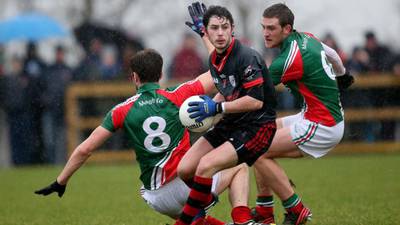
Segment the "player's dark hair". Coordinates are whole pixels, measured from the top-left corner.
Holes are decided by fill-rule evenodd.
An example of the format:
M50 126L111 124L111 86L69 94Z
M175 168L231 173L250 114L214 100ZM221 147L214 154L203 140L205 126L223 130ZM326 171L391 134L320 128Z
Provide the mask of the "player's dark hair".
M212 16L216 16L221 18L225 18L230 21L231 25L235 24L234 23L234 21L232 15L228 9L224 7L220 6L210 6L205 13L203 19L203 23L205 27L207 27L210 19Z
M292 29L294 25L294 15L292 12L285 4L281 3L277 3L265 9L265 10L263 13L263 17L266 18L278 18L281 27L283 27L287 25L291 25Z
M131 72L135 72L137 73L139 77L141 82L157 82L160 80L162 72L163 61L162 57L156 50L152 49L146 49L136 53L130 60L130 66Z

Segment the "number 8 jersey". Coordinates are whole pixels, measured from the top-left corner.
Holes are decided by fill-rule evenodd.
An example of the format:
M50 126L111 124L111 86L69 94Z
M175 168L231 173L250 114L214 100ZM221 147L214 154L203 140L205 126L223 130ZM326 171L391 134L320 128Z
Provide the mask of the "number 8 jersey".
M189 96L205 94L200 81L191 81L178 86L165 89L161 89L157 83L147 83L140 87L136 95L117 105L107 114L101 126L112 132L122 128L129 138L129 143L136 153L136 158L139 163L141 171L140 178L145 188L149 190L155 190L176 177L176 172L178 164L183 156L190 147L190 140L189 133L180 122L179 117L179 107Z

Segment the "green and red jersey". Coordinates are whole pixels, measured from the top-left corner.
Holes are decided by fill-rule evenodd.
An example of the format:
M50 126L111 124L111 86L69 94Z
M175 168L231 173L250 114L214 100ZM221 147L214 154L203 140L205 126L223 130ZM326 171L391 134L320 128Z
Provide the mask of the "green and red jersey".
M304 117L309 120L327 126L333 126L343 120L343 112L339 97L339 93L333 70L331 65L328 61L324 50L319 40L315 38L312 34L306 33L302 33L294 31L285 39L281 46L281 53L272 63L269 69L272 76L273 82L276 85L282 82L292 92L294 96L303 100L304 104Z
M180 122L179 117L179 107L189 96L205 94L200 81L191 81L178 86L165 89L161 89L157 83L147 83L140 87L136 95L117 105L107 114L102 124L104 128L112 132L122 128L126 132L131 146L135 151L137 160L141 169L141 173L140 178L145 188L149 190L155 190L176 177L176 172L178 164L183 156L190 147L190 142L189 133Z

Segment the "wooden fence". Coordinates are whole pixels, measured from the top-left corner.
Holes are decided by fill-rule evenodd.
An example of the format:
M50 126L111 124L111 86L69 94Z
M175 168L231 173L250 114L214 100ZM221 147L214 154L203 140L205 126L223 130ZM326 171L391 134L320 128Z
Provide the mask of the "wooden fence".
M82 140L80 134L85 130L92 130L101 124L103 116L106 112L100 117L84 117L80 115L79 104L79 100L83 98L92 98L103 99L119 97L128 97L134 95L135 90L132 84L128 82L103 82L99 83L74 83L68 88L66 97L67 123L67 144L69 156L73 150ZM400 121L400 106L392 106L394 105L377 108L345 108L345 122L380 121L391 120ZM357 152L400 152L400 142L392 141L381 141L370 143L357 141L343 142L336 147L334 153ZM395 88L400 87L400 78L394 76L390 74L380 74L378 75L365 75L356 77L356 82L350 89ZM96 151L90 159L93 161L120 161L133 160L135 156L132 150L124 149L116 151ZM292 111L278 111L278 116L290 115L297 112ZM176 84L176 82L168 82L165 86ZM277 90L280 91L284 88L278 86Z

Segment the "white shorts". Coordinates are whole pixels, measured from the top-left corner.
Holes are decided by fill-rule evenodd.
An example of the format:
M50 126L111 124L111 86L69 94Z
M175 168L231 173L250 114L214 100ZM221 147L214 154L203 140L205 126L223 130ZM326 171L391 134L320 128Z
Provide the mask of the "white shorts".
M298 147L302 151L307 154L313 156L311 157L318 158L324 156L340 142L343 136L344 132L344 122L342 121L334 126L330 127L319 124L315 122L310 121L304 118L302 112L295 115L284 117L282 119L283 127L290 127L290 133L293 141Z
M190 189L180 178L176 178L165 185L156 190L147 190L142 186L140 191L142 197L149 206L155 210L160 213L171 217L172 218L178 218L180 215L189 195ZM213 176L212 192L214 192L219 180L220 172Z

